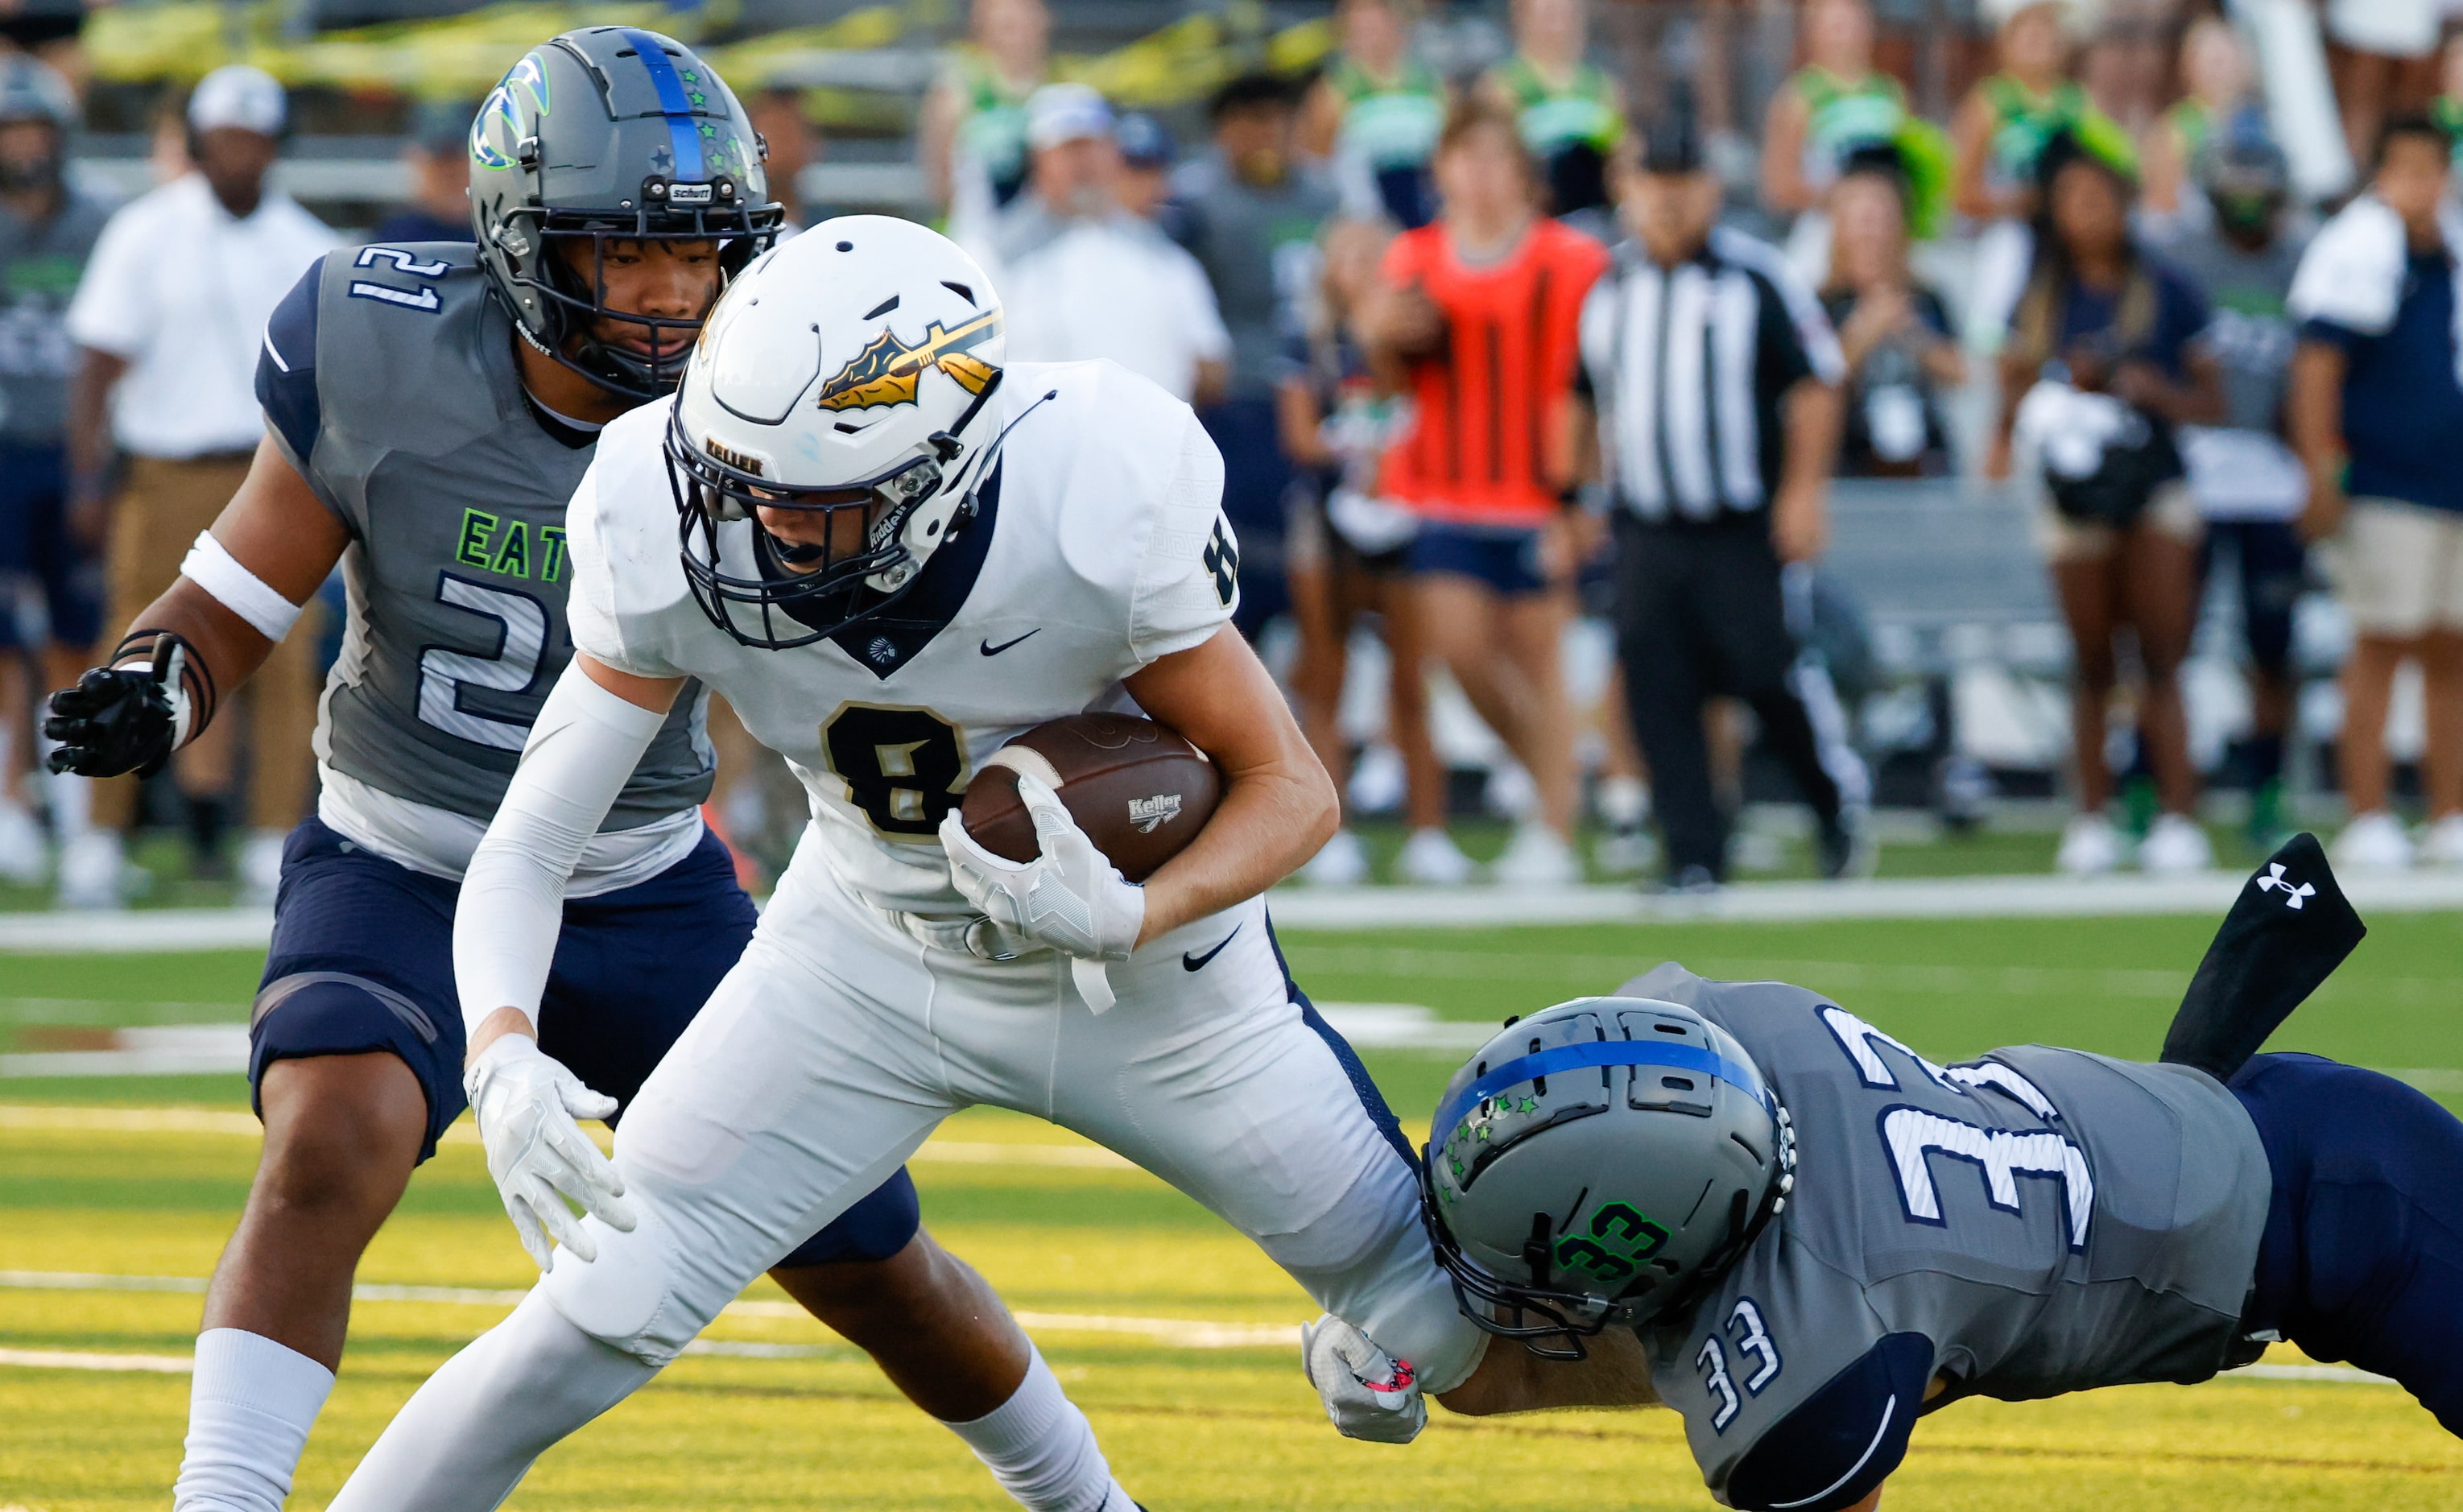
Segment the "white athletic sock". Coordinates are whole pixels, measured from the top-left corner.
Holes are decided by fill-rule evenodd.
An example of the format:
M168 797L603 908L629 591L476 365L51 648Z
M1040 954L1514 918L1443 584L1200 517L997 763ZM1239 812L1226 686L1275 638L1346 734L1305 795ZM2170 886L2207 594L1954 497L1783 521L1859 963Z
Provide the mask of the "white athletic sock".
M1002 1488L1032 1512L1132 1512L1136 1504L1111 1475L1088 1420L1067 1395L1040 1354L1030 1346L1032 1356L1026 1377L1011 1398L986 1416L967 1422L945 1422L985 1463Z
M311 1429L336 1380L328 1369L274 1341L238 1328L214 1328L200 1334L195 1350L189 1426L184 1460L175 1486L175 1512L279 1512Z
M328 1512L485 1512L501 1504L539 1455L628 1395L657 1373L655 1368L581 1331L534 1288L508 1318L446 1363L404 1404L329 1506Z
M1639 826L1648 817L1648 790L1640 779L1626 776L1602 778L1599 785L1597 802L1601 819L1613 829L1627 829Z
M91 779L73 773L46 773L45 796L50 809L54 836L56 843L64 845L91 829ZM39 756L46 759L56 743L46 738L39 741Z

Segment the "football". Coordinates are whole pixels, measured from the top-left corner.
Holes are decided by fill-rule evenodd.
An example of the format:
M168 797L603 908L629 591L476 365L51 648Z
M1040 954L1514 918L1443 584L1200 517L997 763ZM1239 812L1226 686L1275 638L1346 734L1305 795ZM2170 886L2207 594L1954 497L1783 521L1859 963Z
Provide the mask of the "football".
M1219 800L1219 776L1212 762L1177 733L1149 719L1113 712L1066 716L1037 726L1005 745L968 784L961 806L962 822L975 842L1001 858L1023 863L1039 852L1032 820L1017 795L1016 773L1029 770L1051 786L1094 844L1132 883L1142 882L1189 843L1210 818Z

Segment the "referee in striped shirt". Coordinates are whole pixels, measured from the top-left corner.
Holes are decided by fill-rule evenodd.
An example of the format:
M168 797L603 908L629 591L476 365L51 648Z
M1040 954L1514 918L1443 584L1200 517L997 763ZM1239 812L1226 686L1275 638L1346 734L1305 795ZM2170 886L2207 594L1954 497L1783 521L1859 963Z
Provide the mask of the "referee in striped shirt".
M1811 561L1825 538L1824 494L1842 426L1843 360L1822 311L1768 245L1716 226L1723 187L1704 163L1699 136L1682 117L1648 133L1642 153L1620 166L1621 209L1628 234L1581 312L1580 380L1615 533L1618 637L1632 726L1650 767L1672 887L1700 890L1725 882L1730 821L1715 800L1704 733L1705 704L1719 694L1741 698L1757 714L1764 743L1791 772L1818 819L1818 863L1824 877L1841 877L1860 866L1864 772L1844 744L1824 677L1815 692L1825 739L1809 711L1781 584L1788 564Z

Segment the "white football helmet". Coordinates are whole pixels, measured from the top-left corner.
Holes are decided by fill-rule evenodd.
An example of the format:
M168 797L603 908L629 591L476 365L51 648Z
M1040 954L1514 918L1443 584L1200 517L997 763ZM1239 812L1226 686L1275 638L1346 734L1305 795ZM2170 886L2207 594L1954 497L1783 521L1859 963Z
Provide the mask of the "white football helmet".
M891 217L860 215L827 220L768 252L735 278L709 316L677 392L665 449L680 514L684 569L697 600L715 625L745 644L781 649L806 645L880 613L905 595L933 552L968 520L998 450L989 413L1004 371L1003 308L984 273L958 246L926 227ZM853 552L780 541L752 518L755 506L814 512L863 511L862 545Z

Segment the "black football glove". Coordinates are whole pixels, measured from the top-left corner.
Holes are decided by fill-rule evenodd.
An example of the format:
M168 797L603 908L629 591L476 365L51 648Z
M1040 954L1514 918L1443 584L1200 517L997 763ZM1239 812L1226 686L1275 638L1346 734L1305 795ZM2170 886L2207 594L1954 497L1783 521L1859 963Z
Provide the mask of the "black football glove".
M163 767L177 745L177 721L170 691L180 670L170 637L164 637L149 666L126 665L88 669L76 685L51 694L42 734L58 743L46 761L51 771L103 778L132 772L149 778Z

